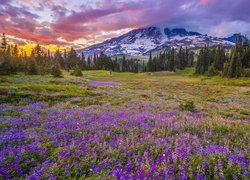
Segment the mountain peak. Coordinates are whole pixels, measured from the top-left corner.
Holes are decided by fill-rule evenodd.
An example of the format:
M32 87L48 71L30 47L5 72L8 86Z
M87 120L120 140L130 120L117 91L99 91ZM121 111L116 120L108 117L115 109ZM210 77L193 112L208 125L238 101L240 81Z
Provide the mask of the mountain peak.
M231 36L226 38L223 38L224 40L229 41L235 43L236 42L238 37L240 34L241 33L236 33ZM243 41L247 40L246 39L246 37L243 37ZM250 44L250 39L249 42Z
M171 30L172 29L166 28L164 30L165 35L170 36L177 36L175 35L184 36L190 36L201 35L200 33L196 32L191 32L193 31L188 32L186 29L182 28L175 28Z
M152 26L133 30L127 33L120 36L86 48L78 51L79 53L84 52L86 56L93 56L94 53L99 54L102 52L110 56L122 55L135 56L148 56L149 51L152 51L153 53L157 53L165 51L171 48L185 47L195 49L202 47L208 43L211 46L215 45L232 46L234 43L224 39L216 37L206 36L208 35L203 35L197 32L188 31L183 28L176 28L172 29L168 28L164 28L164 31L162 32L161 28L155 26Z

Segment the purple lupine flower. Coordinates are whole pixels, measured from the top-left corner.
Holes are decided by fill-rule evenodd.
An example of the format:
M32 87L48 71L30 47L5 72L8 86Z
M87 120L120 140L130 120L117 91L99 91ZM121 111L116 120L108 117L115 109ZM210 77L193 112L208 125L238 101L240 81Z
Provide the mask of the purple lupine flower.
M196 179L199 180L205 180L206 179L204 174L197 173L196 175Z

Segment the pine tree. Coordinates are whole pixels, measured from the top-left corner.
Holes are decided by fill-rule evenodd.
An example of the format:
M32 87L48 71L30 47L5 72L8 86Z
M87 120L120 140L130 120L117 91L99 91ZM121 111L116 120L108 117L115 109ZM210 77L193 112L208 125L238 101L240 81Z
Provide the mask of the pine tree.
M221 71L223 68L224 64L226 60L225 51L223 47L222 46L218 46L215 50L214 63L214 68L217 70Z
M189 67L193 67L194 65L194 53L191 51L189 54L188 65Z
M0 62L0 75L7 75L11 74L16 73L17 69L15 65L13 64L10 51L11 51L9 46L8 45L7 49L5 49L3 53L1 59L2 59L1 61L3 62Z
M250 52L249 41L247 37L245 37L245 41L243 45L243 51L242 64L242 68L250 68Z
M76 76L83 76L82 72L80 68L81 67L75 67L72 73L71 74L71 75Z
M83 51L81 57L81 61L80 65L81 69L86 70L87 69L86 65L87 67L87 63L85 59L85 57Z
M59 63L57 63L52 67L51 74L55 77L62 77L62 74Z
M97 53L94 53L93 62L93 69L101 69L101 67L99 67L98 63L97 60L98 62L98 58L96 54ZM102 54L103 54L103 52L99 53Z
M171 71L175 71L175 51L173 47L171 50L170 58L169 69Z
M222 74L222 77L229 77L229 70L230 62L228 61L224 63Z
M17 45L15 44L14 48L13 49L13 55L14 57L18 57L19 53L19 50Z
M33 50L33 52L32 52L35 59L39 64L41 64L43 59L44 53L42 50L41 46L38 44L37 44L35 48Z
M227 76L231 78L238 77L240 77L242 72L241 65L241 58L240 53L237 53L237 47L236 47L234 48L233 48L232 52L232 56L230 60L230 64L229 64Z
M237 38L235 47L236 53L240 55L241 56L243 52L243 43L241 34L239 34Z
M77 54L75 50L73 49L75 48L71 48L67 55L67 62L68 66L70 69L74 69L75 67L79 66L79 63L80 59Z
M38 68L35 60L33 59L29 61L28 68L28 74L33 75L37 75L38 73Z
M125 72L127 70L126 66L127 62L126 64L126 59L125 55L123 55L122 62L122 72Z
M7 46L7 41L5 35L5 33L3 33L1 47L1 49L6 50Z
M210 54L210 50L208 46L203 47L205 48L201 48L201 50L200 50L196 66L196 74L204 74L208 71L209 63Z
M208 76L214 76L219 74L218 70L216 69L214 63L212 63L211 66L209 66L207 73Z
M208 69L209 65L209 47L207 46L205 46L204 53L203 61L202 68L202 74L206 73Z
M147 64L147 68L149 72L152 72L153 70L153 62L152 57L152 53L150 50L150 54L149 59Z
M61 67L66 69L66 67L64 59L62 56L62 55L59 49L57 49L54 55L54 60L57 64L58 62Z
M91 58L92 57L88 56L87 63L87 69L90 70L91 68Z
M119 65L117 55L115 58L115 66L114 71L115 71L119 72L120 70L120 66Z

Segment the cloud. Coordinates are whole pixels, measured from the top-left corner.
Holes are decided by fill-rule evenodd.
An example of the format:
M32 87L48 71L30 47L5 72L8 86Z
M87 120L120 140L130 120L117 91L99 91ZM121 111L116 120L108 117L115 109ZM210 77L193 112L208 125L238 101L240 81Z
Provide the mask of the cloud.
M242 33L239 30L246 33L243 33L243 35L250 34L250 28L249 30L250 24L243 21L232 21L230 22L221 22L220 24L213 26L209 29L210 34L217 36L221 36L221 37L225 36L229 36L233 34L234 33Z
M244 34L250 35L250 19L249 12L250 0L197 0L132 0L89 0L83 1L77 0L73 0L69 3L63 0L0 0L0 31L21 38L41 43L48 44L54 43L63 44L57 39L63 39L64 44L71 45L81 44L84 45L89 45L118 35L134 28L138 28L151 25L160 24L165 27L183 27L192 30L219 36L225 36L236 31L240 31ZM225 4L231 4L226 7Z
M215 0L200 0L201 4L206 5L211 3L215 3L217 1Z

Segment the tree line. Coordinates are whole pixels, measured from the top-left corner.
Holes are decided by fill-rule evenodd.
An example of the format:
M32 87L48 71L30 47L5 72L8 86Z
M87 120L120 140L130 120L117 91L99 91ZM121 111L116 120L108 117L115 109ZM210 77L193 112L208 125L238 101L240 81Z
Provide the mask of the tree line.
M33 48L30 55L28 57L27 53L16 45L8 45L5 35L3 33L0 49L0 74L9 74L19 72L24 72L31 75L40 74L46 74L50 73L56 77L62 76L61 69L72 71L71 75L82 76L82 70L106 70L118 72L132 72L136 73L141 72L172 71L182 70L188 67L195 67L195 73L199 75L217 75L221 74L221 76L230 78L246 76L250 77L250 46L247 38L240 35L238 36L236 44L230 49L226 49L221 46L212 47L206 46L199 50L197 61L194 61L194 52L186 48L182 48L176 49L172 48L167 51L153 57L151 50L149 53L149 58L147 62L133 58L127 59L125 55L118 57L112 58L103 53L93 55L86 58L85 57L84 53L78 54L74 48L67 51L65 49L63 52L58 49L55 53L51 53L50 51L43 48L38 44Z
M232 49L226 50L221 46L213 47L206 46L201 49L197 60L195 72L200 75L219 75L219 74L224 77L232 78L243 77L250 77L250 49L249 42L247 38L240 35L238 35L237 40L235 44L236 45L231 48Z
M182 70L186 68L187 67L192 67L194 64L194 53L186 48L184 50L181 46L178 51L173 48L168 51L169 52L160 53L158 56L152 57L152 52L150 51L149 59L147 65L147 69L146 67L145 71L153 72L160 71L171 71Z
M98 55L89 56L85 58L84 54L79 55L73 47L68 51L64 50L64 52L62 52L58 49L55 53L51 53L50 51L43 48L38 44L33 48L29 57L26 52L21 49L16 45L8 45L5 34L3 34L1 46L0 51L0 74L5 75L14 73L19 72L24 72L31 75L52 73L55 76L59 77L62 75L61 68L68 71L73 70L72 75L81 75L81 70L107 70L121 72L139 72L139 59L128 59L124 56L113 59L103 53L101 53Z

